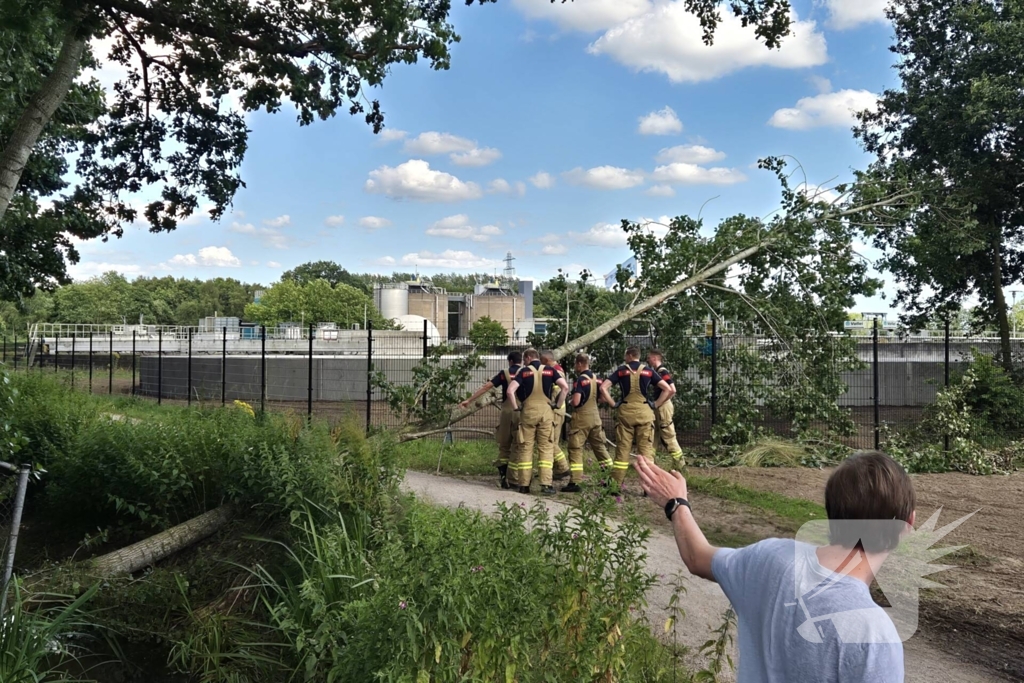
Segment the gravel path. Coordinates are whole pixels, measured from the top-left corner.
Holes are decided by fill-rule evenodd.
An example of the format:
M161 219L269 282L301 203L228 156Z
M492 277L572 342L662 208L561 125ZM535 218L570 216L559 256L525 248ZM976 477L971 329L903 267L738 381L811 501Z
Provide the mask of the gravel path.
M648 615L652 624L663 624L667 616L664 608L672 593L672 578L680 573L687 576L687 591L682 600L686 615L678 632L680 640L694 650L708 638L709 630L719 625L729 602L716 584L690 576L681 562L673 537L656 528L648 544L648 570L664 578L648 594ZM492 487L484 483L407 471L404 487L421 498L438 505L453 507L461 506L490 514L499 501L514 503L524 501L524 496ZM1005 680L964 663L930 643L926 634L919 633L905 643L907 683L982 683ZM565 506L552 499L549 504L554 513Z

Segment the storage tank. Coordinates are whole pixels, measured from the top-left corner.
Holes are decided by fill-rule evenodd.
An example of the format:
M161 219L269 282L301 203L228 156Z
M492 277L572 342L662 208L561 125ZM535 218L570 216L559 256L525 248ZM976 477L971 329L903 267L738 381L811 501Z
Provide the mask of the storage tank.
M394 319L397 325L404 330L422 333L424 329L424 324L426 321L428 342L431 345L439 345L442 340L439 332L436 326L425 318L417 315L403 315Z
M409 314L409 298L408 285L404 283L377 283L374 289L374 303L378 310L385 319L395 319Z

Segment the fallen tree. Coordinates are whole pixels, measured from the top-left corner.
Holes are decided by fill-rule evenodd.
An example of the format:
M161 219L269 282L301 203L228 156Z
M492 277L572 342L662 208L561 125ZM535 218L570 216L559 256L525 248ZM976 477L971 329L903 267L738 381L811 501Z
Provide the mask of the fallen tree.
M849 265L858 258L851 245L859 226L890 219L887 213L906 210L912 206L913 192L901 192L879 195L875 187L840 185L826 196L836 195L828 202L823 192L808 193L806 182L802 188L791 188L781 159L762 160L761 166L775 172L783 187L783 206L769 222L737 215L720 222L714 238L701 237L702 221L686 217L674 218L668 226L650 221L622 222L635 256L643 255L649 261L663 260L671 272L668 278L646 278L644 285L638 285L633 304L607 321L553 349L555 356L563 359L590 346L631 321L702 285L739 295L742 305L750 305L750 293L723 286L730 269L742 265L755 272L745 278L759 291L769 296L785 281L787 287L806 289L816 269L821 269L816 285L832 286L828 279L849 280L838 285L846 288L836 301L849 300L853 295L873 292L865 264ZM416 431L398 437L402 443L451 430L453 425L500 400L500 389L493 389L465 407L450 410L447 421L413 425ZM807 305L820 293L806 292L800 315L807 315ZM685 267L693 274L679 278Z

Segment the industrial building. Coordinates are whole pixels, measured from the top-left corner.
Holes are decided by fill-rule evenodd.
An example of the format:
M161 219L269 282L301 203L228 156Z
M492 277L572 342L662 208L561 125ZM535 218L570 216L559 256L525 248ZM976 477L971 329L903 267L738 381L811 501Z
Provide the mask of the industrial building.
M427 321L429 335L445 340L466 339L473 323L482 318L487 317L500 323L505 327L511 341L525 342L528 334L542 331L543 321L535 321L533 313L533 281L516 279L512 263L513 259L510 252L506 258L507 266L502 277L476 286L473 294L450 293L427 280L419 279L398 283L377 283L374 289L374 304L383 317L394 320L405 329L422 330L423 320Z

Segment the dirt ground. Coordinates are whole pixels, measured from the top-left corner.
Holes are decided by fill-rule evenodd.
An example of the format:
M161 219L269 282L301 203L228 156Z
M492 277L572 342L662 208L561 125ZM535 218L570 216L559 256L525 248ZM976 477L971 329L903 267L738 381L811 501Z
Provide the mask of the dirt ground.
M1024 493L1024 473L982 477L951 473L912 475L917 495L917 512L919 524L941 507L939 526L976 511L974 516L940 542L939 546L968 545L967 549L937 561L957 567L928 577L949 587L926 591L922 596L922 622L932 639L941 647L963 658L1018 680L1024 680ZM700 470L701 474L720 476L743 486L823 503L824 485L831 471L788 468L712 468ZM717 509L716 522L741 538L745 535L763 535L766 520L761 517L744 522L742 512L739 517Z

